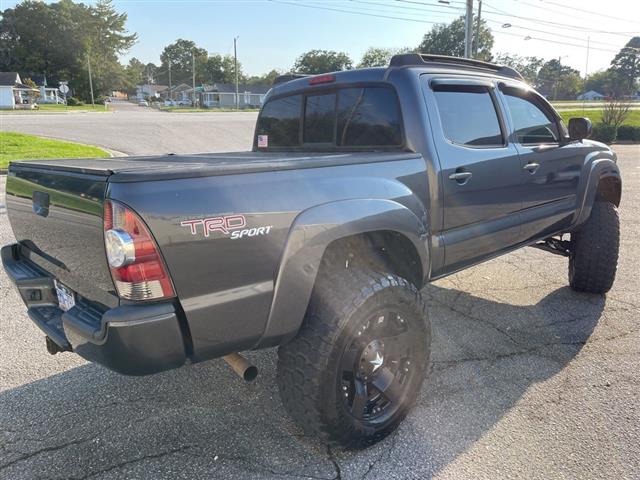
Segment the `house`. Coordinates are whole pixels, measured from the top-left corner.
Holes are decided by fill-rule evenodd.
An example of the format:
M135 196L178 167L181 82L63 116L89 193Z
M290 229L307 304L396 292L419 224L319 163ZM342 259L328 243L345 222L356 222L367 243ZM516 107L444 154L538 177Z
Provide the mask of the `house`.
M577 96L577 100L601 100L605 99L605 95L602 94L593 90L588 91Z
M199 103L204 107L233 108L236 106L236 86L232 83L215 83L217 84L203 86L195 89L199 97ZM238 87L238 106L241 108L256 108L261 106L264 100L266 94L270 88L268 85L256 84L251 85L241 84Z
M17 72L0 72L0 109L32 109L35 105L35 94L38 90L22 83L22 80Z
M163 85L149 84L145 84L136 86L135 100L144 100L150 98L159 98L162 92L168 89L168 87Z
M160 93L160 97L165 100L170 101L182 105L191 105L192 101L192 87L182 82L181 84L168 88Z
M37 99L37 103L42 104L64 104L65 102L63 95L60 92L58 88L48 86L46 77L43 73L43 75L31 75L27 78L29 78L34 82L39 90L40 95Z

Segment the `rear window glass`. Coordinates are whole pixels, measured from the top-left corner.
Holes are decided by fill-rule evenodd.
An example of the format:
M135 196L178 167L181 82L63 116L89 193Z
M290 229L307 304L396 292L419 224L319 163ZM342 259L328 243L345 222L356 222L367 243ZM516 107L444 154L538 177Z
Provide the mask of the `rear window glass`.
M400 119L401 115L395 94L391 89L382 87L371 87L369 88L350 88L341 90L338 103L338 135L337 144L341 146L397 146L402 144L402 139Z
M261 112L257 127L258 136L268 135L268 146L273 147L282 147L297 146L299 143L299 134L302 95L294 95L273 100L268 102L264 107Z
M317 95L311 95L306 97L304 123L304 130L303 139L304 143L334 143L335 124L336 94Z
M343 88L325 93L312 93L278 98L267 102L260 115L257 131L257 148L284 147L297 147L312 144L336 147L397 147L403 144L400 107L395 93L390 87L372 87ZM298 135L302 128L302 136Z
M500 146L504 143L500 125L492 98L486 87L469 87L441 85L435 88L434 92L445 137L453 143L475 147Z

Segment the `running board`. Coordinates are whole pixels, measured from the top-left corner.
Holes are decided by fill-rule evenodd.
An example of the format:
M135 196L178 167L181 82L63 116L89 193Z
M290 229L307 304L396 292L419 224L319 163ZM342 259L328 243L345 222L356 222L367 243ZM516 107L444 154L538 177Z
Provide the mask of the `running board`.
M542 242L538 242L529 246L557 255L568 257L571 255L570 245L570 241L566 240L561 240L554 238L547 238Z

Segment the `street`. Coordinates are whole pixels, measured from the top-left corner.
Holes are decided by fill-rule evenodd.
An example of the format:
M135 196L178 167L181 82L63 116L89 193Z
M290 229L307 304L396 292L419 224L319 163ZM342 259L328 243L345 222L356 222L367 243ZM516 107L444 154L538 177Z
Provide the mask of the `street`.
M129 155L150 155L172 153L194 153L249 150L257 113L253 112L170 113L122 101L116 101L111 104L111 112L97 113L50 113L0 114L0 131L13 131L50 137L94 145Z
M276 350L246 353L261 371L254 383L243 383L221 359L147 377L124 377L68 353L51 356L46 352L44 336L26 315L25 308L2 271L0 285L0 479L170 479L185 478L255 479L270 478L358 479L604 478L633 479L640 478L640 242L640 145L616 145L623 177L623 197L620 209L622 238L617 281L608 296L578 294L567 286L567 260L529 247L435 282L424 289L433 326L432 365L415 408L396 432L375 446L357 452L329 448L304 435L282 409L275 381ZM90 143L129 154L179 153L249 149L256 113L164 113L129 105L119 105L113 114L5 115L0 128ZM0 244L14 241L4 205L5 178L0 178Z

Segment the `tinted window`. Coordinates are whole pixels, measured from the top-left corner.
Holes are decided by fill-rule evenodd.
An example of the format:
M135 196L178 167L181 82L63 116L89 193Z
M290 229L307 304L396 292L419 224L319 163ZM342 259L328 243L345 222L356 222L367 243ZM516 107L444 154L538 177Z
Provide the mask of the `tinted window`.
M519 143L526 144L555 143L559 140L558 129L555 120L529 99L527 99L525 94L515 92L510 89L505 89L505 95L515 130L516 138Z
M447 139L455 143L472 146L494 146L503 145L503 137L493 101L487 87L466 87L442 85L435 87L434 92L444 133Z
M338 146L398 146L402 144L401 117L398 102L395 94L392 89L384 87L369 87L365 88L346 88L339 91L337 115L337 137L336 142Z
M269 101L263 108L258 121L257 132L258 135L265 135L269 138L266 139L268 147L278 147L297 146L299 143L299 136L301 105L302 99L301 95L295 95Z
M303 139L304 143L333 143L336 117L336 94L329 94L325 95L315 95L306 97Z

